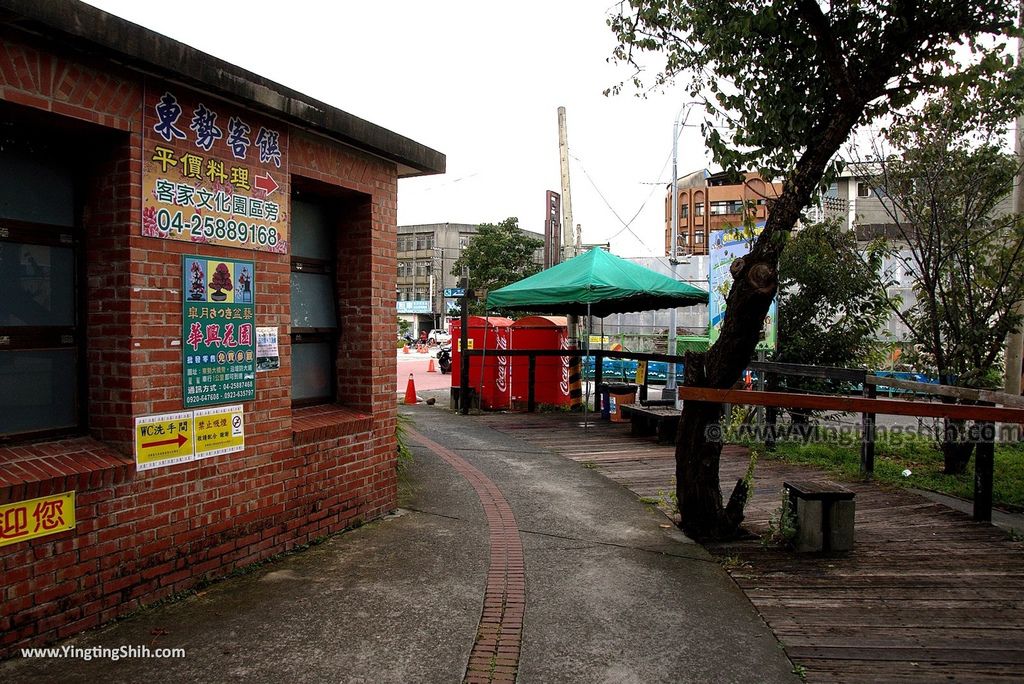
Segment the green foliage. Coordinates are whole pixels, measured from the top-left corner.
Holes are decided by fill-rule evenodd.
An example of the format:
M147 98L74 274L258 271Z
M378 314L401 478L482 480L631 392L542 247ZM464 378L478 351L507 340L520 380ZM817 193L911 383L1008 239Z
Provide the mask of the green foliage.
M1017 8L1004 0L921 0L917 2L870 0L830 3L808 0L625 0L615 5L608 22L617 41L612 60L636 68L630 81L635 88L665 88L682 76L688 95L703 104L707 114L702 131L716 162L728 171L758 170L766 180L782 178L783 193L771 205L765 227L747 257L737 261L721 335L703 359L705 386L727 387L736 381L755 350L758 329L777 287L778 258L803 209L835 169L834 157L854 129L901 110L924 94L955 85L970 84L978 93L995 91L1011 69L1006 37L1015 31ZM677 461L696 476L679 481L683 528L696 537L719 538L735 533L742 518L742 506L722 507L717 464L717 452L713 449L677 450ZM690 435L679 444L707 444L707 435ZM644 59L656 59L652 77L646 76ZM955 51L961 43L967 49L962 56Z
M741 570L750 567L749 563L743 560L740 556L734 554L720 558L720 562L722 566L726 571Z
M769 516L767 532L761 537L762 546L778 545L789 546L797 534L796 523L796 514L792 507L792 502L787 490L783 487L780 507Z
M824 366L857 367L877 363L881 354L875 335L889 313L889 300L878 286L877 274L881 266L881 251L869 247L866 261L858 254L856 236L833 223L818 223L806 227L791 239L780 259L779 346L775 361Z
M745 444L749 446L752 442L749 429L751 422L755 415L755 409L751 407L740 405L734 405L730 413L726 418L722 429L722 439L728 442L739 443Z
M413 420L410 416L399 413L397 414L395 434L397 445L397 456L396 467L400 477L406 474L413 461L413 454L407 442L407 429L413 424Z
M756 168L766 177L783 177L820 133L829 127L838 107L861 107L860 124L897 111L913 102L919 94L944 86L963 82L992 84L984 90L991 93L1002 80L1008 65L1005 48L1016 19L1016 6L1003 0L888 2L883 1L828 3L769 0L764 2L707 0L630 0L618 4L607 21L618 41L612 59L635 68L629 83L640 91L665 88L683 75L688 96L701 102L718 125L703 128L707 142L722 168L736 170ZM955 55L954 45L964 36L971 55ZM985 34L999 37L989 43L976 38ZM622 83L607 92L621 92Z
M671 517L678 515L679 509L675 477L673 475L672 482L672 487L668 490L658 490L657 503L664 512Z
M453 265L451 273L460 277L464 267L469 269L471 287L476 290L483 289L490 291L521 280L540 271L541 267L534 259L534 253L543 246L543 241L529 236L520 231L517 217L510 217L496 224L481 224L476 235L472 238ZM471 313L482 314L486 312L485 302L481 300L470 305Z
M1021 317L1012 311L1013 305L1024 297L1024 220L1000 205L1011 193L1018 164L1014 156L1001 150L1002 128L991 123L993 103L978 102L970 92L956 92L944 99L931 101L888 131L887 139L902 152L880 162L872 183L883 189L880 200L910 253L902 258L904 270L911 276L916 302L908 308L894 302L892 306L910 330L918 365L962 386L993 387L1001 384L1001 354L1007 333L1020 327ZM901 245L889 245L894 256Z
M934 438L905 434L883 434L876 440L874 478L877 482L900 487L914 487L931 490L967 499L973 499L973 474L970 470L966 473L953 476L943 474L944 464L942 453ZM824 469L835 477L852 481L859 479L860 453L860 439L848 434L836 435L827 430L817 429L810 443L780 440L774 452L763 454L762 458ZM994 503L1016 507L1024 506L1024 445L1001 443L995 447L993 497ZM909 477L903 475L903 471L908 469L912 472Z

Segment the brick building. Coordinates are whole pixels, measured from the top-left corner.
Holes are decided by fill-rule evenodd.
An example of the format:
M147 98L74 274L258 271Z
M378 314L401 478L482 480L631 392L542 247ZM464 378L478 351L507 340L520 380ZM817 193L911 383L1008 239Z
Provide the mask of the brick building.
M746 173L741 183L726 173L711 174L705 170L700 170L679 178L676 187L679 205L678 216L677 255L708 254L709 232L743 224L744 207L752 207L754 221L763 221L767 216L766 200L776 197L781 193L781 184L768 184L756 173ZM671 255L672 209L670 184L665 200L665 254Z
M378 516L395 507L394 300L396 283L396 207L398 178L444 172L443 154L162 36L78 2L0 1L0 462L0 655L75 633L224 573Z

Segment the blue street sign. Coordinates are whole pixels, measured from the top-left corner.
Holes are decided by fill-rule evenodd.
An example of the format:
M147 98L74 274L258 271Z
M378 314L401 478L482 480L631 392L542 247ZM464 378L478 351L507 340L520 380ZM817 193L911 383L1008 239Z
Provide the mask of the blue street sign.
M445 298L457 298L464 297L466 292L464 288L445 288L443 292Z

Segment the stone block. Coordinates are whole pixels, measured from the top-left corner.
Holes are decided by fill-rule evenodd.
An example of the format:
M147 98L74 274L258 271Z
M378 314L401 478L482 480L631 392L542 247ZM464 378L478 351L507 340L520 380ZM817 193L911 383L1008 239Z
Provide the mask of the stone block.
M848 551L853 548L854 536L855 501L851 499L832 502L830 518L830 547L832 551Z
M796 536L794 540L794 547L797 552L810 552L821 551L823 547L822 520L822 502L817 500L796 499Z

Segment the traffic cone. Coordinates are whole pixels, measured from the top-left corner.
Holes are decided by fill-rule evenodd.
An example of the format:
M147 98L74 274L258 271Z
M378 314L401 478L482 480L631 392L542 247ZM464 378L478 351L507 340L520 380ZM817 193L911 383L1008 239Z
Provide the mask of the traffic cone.
M404 400L404 404L416 404L418 400L415 389L413 375L414 374L410 373Z
M437 371L435 366L435 362L433 357L431 357L428 365L427 372L431 372L436 373Z

